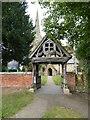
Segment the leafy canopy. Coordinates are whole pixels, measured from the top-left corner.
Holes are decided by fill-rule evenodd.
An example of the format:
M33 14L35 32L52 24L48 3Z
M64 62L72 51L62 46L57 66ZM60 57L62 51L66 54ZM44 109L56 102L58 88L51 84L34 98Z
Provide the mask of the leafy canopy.
M68 41L68 42L72 48L75 47L77 51L78 55L78 57L82 59L86 59L90 58L90 48L89 31L89 27L90 25L88 21L89 19L89 17L90 3L86 2L87 3L79 2L62 2L64 3L58 2L44 2L43 4L42 2L43 7L47 9L46 16L44 20L44 31L46 32L46 36L47 36L52 39L57 40L61 40L66 38ZM84 49L85 48L87 49Z
M74 50L77 56L82 64L82 66L85 70L87 78L87 80L89 80L90 82L90 29L89 31L90 27L89 19L90 17L90 2L57 2L41 2L42 7L46 8L47 9L46 16L44 20L44 31L46 32L46 36L50 38L55 40L59 40L63 39L64 41L65 37L67 39L69 44Z

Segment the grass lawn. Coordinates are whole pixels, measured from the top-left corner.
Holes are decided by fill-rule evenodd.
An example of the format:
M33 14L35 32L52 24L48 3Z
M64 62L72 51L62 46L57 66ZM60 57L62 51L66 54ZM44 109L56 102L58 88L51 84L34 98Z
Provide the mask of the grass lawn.
M47 76L41 76L41 84L44 85L46 84L47 80Z
M46 111L47 112L43 115L42 119L43 120L43 118L47 118L49 120L48 118L82 118L80 114L76 112L69 108L61 107L55 107L50 110Z
M59 75L55 75L57 76L53 76L52 78L55 84L57 85L61 85L61 76Z
M26 90L20 90L16 92L8 94L3 94L2 97L2 118L6 118L11 116L18 112L20 109L28 104L33 100L34 96L34 94L25 89Z

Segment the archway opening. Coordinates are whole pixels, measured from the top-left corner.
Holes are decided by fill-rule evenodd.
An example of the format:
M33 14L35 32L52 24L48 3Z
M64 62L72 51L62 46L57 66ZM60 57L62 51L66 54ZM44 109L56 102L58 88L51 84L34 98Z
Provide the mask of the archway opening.
M52 76L52 69L50 67L48 70L48 76Z

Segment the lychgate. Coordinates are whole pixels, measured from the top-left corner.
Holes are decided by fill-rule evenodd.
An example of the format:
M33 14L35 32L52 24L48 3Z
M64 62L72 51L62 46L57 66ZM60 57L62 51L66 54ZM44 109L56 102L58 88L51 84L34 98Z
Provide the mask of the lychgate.
M31 53L29 58L30 58L33 64L33 83L35 82L37 89L40 88L41 88L41 77L39 76L39 72L38 68L39 64L61 64L62 66L62 86L64 93L68 93L69 92L66 78L66 63L67 63L70 58L71 60L71 55L66 51L64 47L62 47L60 41L56 40L55 41L47 38L48 37L44 37L43 39L32 53Z

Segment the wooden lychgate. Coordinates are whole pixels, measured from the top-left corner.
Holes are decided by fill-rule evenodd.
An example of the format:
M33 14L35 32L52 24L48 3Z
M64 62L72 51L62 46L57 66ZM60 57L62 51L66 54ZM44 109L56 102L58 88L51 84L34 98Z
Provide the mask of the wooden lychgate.
M58 64L60 66L61 63L62 67L62 84L64 89L67 89L66 73L66 63L67 63L70 58L71 60L71 55L66 51L64 47L62 47L60 41L56 40L55 41L47 38L45 36L43 39L32 53L31 53L29 58L30 58L33 64L33 83L36 83L37 89L41 87L40 83L41 85L40 79L42 78L39 76L39 72L38 68L39 64Z

